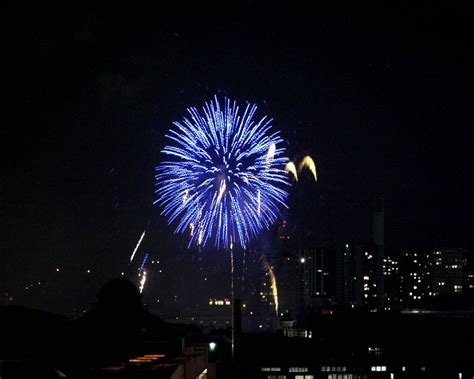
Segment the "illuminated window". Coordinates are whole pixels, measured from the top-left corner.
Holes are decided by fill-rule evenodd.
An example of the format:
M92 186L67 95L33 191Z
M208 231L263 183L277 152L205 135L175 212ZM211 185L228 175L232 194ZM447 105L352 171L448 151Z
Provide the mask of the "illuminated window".
M277 372L281 371L281 368L277 367L262 367L261 370L263 372L269 372L269 371L273 372Z
M308 372L308 368L306 367L290 367L289 370L289 372Z

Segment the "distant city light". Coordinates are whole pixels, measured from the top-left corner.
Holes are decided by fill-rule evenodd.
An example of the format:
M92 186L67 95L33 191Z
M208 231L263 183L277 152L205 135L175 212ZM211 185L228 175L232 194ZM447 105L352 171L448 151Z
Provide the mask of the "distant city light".
M305 263L305 258L303 257L301 257L300 260L301 263Z
M209 348L211 352L215 351L217 344L214 342L210 342L209 344Z

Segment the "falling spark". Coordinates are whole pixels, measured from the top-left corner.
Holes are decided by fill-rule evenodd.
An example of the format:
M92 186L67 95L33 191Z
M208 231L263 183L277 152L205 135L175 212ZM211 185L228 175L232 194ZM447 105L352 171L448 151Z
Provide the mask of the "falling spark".
M265 256L262 255L262 260L264 268L270 276L272 293L274 301L276 314L278 315L278 309L279 305L278 296L277 282L276 277L274 273L273 268L268 262L265 257Z
M313 160L310 156L305 156L303 160L301 162L299 166L299 169L301 172L302 168L306 167L310 170L314 177L315 181L317 181L316 165L315 164Z
M200 227L198 238L198 245L201 245L203 241L204 233L204 232Z
M296 167L294 163L290 161L286 164L285 169L285 171L292 174L296 181L298 181L298 177Z
M271 161L274 158L276 150L276 146L275 143L272 143L269 148L267 155L267 161Z
M194 223L190 223L190 236L193 236L194 235L194 231L195 227L194 228Z
M147 276L146 270L145 272L144 270L141 276L140 285L140 287L139 288L141 294L143 290L146 282Z
M216 206L215 207L217 208L226 189L226 185L225 180L221 180L219 192L216 202Z
M189 194L189 190L187 188L184 192L183 197L183 204L187 204L186 203L188 199Z
M138 249L145 235L146 231L147 230L144 230L134 250L130 258L130 263L132 262L136 252L137 252Z
M141 266L139 270L140 274L143 270L144 272L145 265L148 258L149 254L147 253L144 258L142 262Z

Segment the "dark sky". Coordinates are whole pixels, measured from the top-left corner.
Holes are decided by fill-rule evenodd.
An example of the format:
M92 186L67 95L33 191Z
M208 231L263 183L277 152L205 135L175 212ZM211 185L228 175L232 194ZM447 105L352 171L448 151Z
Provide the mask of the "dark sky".
M296 159L308 153L316 158L320 180L314 189L310 215L321 228L321 241L367 240L370 226L370 202L376 195L386 197L386 242L394 251L414 247L453 246L473 248L472 120L473 62L471 28L473 20L471 3L443 1L415 8L396 2L353 8L279 8L272 2L259 5L249 1L205 8L179 4L173 9L59 7L54 1L37 8L9 7L2 15L7 44L4 50L7 116L2 187L3 228L1 274L7 287L49 276L56 265L69 268L60 285L64 285L89 266L106 276L121 271L148 220L152 219L158 234L153 238L169 240L170 229L164 227L157 207L152 207L154 171L164 141L163 136L173 121L180 119L188 106L199 106L216 94L259 104L261 113L270 115L288 143L289 156Z

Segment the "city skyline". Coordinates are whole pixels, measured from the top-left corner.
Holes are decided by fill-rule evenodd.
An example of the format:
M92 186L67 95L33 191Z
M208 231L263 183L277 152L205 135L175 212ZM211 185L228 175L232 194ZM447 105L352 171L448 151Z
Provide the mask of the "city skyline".
M79 303L89 303L104 281L123 272L130 274L129 257L144 229L151 224L138 257L149 251L175 268L181 254L188 254L184 239L174 235L153 204L154 167L160 162L159 152L164 146L163 134L189 105L198 106L216 94L258 104L261 112L271 114L293 161L311 154L318 166L318 183L303 175L289 209L307 213L303 224L310 229L315 246L333 245L347 241L368 242L371 237L371 202L381 195L385 200L386 249L391 255L409 248L461 247L472 251L472 185L470 175L472 125L469 104L472 69L468 9L443 4L453 12L440 13L435 7L404 12L396 8L353 8L340 12L330 8L298 17L290 17L250 2L251 11L214 19L210 13L198 20L193 13L171 10L151 16L142 10L115 9L117 16L104 8L90 10L81 8L75 14L59 8L47 12L22 12L14 6L10 7L8 62L10 69L12 131L6 151L12 162L6 169L4 191L5 236L2 251L2 286L17 293L30 283L53 279L62 293L56 301L65 305L71 296L82 291L69 277L79 275L91 290ZM146 285L166 285L154 283L150 276ZM119 20L127 13L126 25Z

